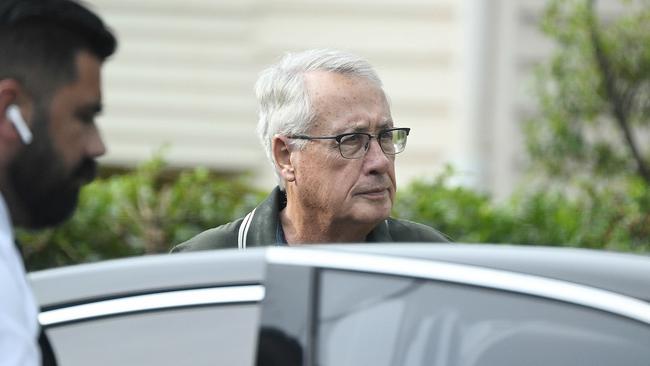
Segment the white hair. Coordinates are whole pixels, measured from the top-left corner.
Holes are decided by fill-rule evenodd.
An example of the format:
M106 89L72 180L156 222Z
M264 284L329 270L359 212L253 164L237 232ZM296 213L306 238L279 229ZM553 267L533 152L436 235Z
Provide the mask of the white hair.
M288 53L277 63L261 72L255 86L255 90L259 105L259 113L257 131L264 149L277 177L280 188L284 190L284 183L277 169L272 152L272 140L275 135L289 135L306 134L315 118L310 100L304 80L304 74L315 71L325 71L367 79L381 88L382 82L370 64L365 60L357 56L341 51L329 49L316 49L295 53ZM307 141L301 140L296 140L293 144L301 149Z

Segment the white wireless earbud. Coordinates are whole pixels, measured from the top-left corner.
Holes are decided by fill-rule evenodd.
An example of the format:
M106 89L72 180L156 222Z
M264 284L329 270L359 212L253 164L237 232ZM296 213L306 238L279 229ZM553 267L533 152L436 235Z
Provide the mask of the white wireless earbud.
M16 129L23 143L26 145L30 144L33 138L32 134L23 118L19 108L13 104L7 107L6 114L7 119L12 122Z

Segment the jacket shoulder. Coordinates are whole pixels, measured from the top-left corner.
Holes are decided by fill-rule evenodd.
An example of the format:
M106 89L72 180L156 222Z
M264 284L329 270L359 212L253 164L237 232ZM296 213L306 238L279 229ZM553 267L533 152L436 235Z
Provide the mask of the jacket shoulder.
M171 253L172 253L207 250L231 248L238 248L237 240L239 228L244 218L241 218L237 220L202 232L190 239L172 248Z
M394 241L399 242L450 242L449 238L440 232L426 225L406 220L390 218L388 222L390 233Z

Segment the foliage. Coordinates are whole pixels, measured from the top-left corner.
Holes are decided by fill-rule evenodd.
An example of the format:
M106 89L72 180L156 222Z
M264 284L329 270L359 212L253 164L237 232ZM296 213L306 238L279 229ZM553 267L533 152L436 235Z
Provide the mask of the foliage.
M163 160L159 157L144 164L131 173L98 180L83 189L80 196L79 206L73 217L61 227L39 232L29 232L21 231L17 233L23 247L28 269L33 270L70 264L143 254L168 252L172 244L177 244L208 228L222 224L244 215L262 199L263 195L239 179L223 179L202 168L182 172L178 175L168 179Z
M173 245L186 240L204 230L243 216L261 201L266 194L255 190L240 179L223 179L199 168L166 178L163 161L158 158L143 165L133 172L96 181L82 191L79 207L71 220L61 227L41 232L19 232L29 270L143 254L167 252ZM650 189L641 179L634 180L623 193L607 188L596 188L585 183L579 191L566 193L535 188L520 192L503 204L494 203L488 195L449 184L454 170L449 169L432 181L415 181L400 191L394 209L395 216L426 224L436 228L458 242L478 242L559 245L630 251L650 251L650 217L647 208L650 204Z
M536 90L540 108L540 114L526 124L525 133L533 178L506 202L494 203L488 195L448 184L454 172L450 169L432 181L416 181L399 192L393 215L430 225L450 236L453 241L558 245L633 251L650 251L650 144L641 143L650 139L650 2L646 0L629 0L624 15L606 22L599 21L593 0L551 0L541 21L544 32L558 44L551 61L539 68ZM239 179L224 179L199 168L169 177L161 158L156 158L130 173L96 181L82 191L79 208L71 220L60 228L37 233L19 232L29 270L148 253L160 253L202 231L242 216L265 196Z
M423 223L436 228L450 237L453 241L468 242L512 243L542 245L557 245L601 249L642 252L650 250L650 215L647 209L650 199L650 190L642 180L635 180L623 191L606 188L595 188L591 185L586 184L571 192L533 188L520 192L504 203L495 203L489 197L466 188L449 185L449 179L454 173L449 169L431 182L416 181L399 193L394 212L396 216Z
M650 185L650 148L644 142L650 135L650 3L646 1L627 1L624 14L608 22L599 21L594 0L553 0L546 9L541 28L558 45L551 60L538 70L537 92L541 113L526 125L527 145L533 168L561 184L579 177L605 180L613 184L639 177Z
M454 187L449 184L449 180L453 177L454 173L452 167L447 167L446 171L431 182L422 180L414 182L398 192L393 214L397 217L423 223L435 228L450 237L453 241L478 242L499 242L512 225L513 220L507 212L496 209L487 195L458 186Z
M604 23L598 19L595 2L591 0L551 0L542 19L542 30L556 42L557 47L550 61L538 69L536 90L540 108L539 115L527 123L525 130L532 177L507 201L499 204L492 202L489 196L465 188L450 186L451 169L431 182L416 182L401 192L395 208L396 215L436 227L456 241L558 245L633 251L650 251L650 145L642 143L650 138L650 1L627 1L623 15Z
M233 220L246 214L264 198L265 194L252 188L240 179L221 179L201 168L182 172L169 178L165 176L165 164L157 157L130 173L98 180L82 190L79 207L72 219L59 228L38 232L19 232L29 270L151 253L167 252L173 245L184 241L204 230ZM507 202L496 204L488 195L449 184L455 172L450 168L432 181L415 181L399 192L393 215L433 226L457 242L538 244L542 245L560 245L630 251L650 251L650 189L641 179L633 180L622 193L619 189L599 188L586 184L582 190L568 194L558 191L533 188L518 193Z

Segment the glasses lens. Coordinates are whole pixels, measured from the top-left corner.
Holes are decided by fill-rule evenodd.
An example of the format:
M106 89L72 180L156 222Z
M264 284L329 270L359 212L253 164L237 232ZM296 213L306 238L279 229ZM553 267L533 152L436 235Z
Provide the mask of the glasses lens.
M365 152L364 146L368 143L369 139L367 135L359 133L360 134L352 134L346 135L340 139L339 144L341 155L345 158L353 159L362 157Z
M405 148L406 143L407 139L407 134L406 130L399 129L397 130L392 130L386 131L380 134L379 138L381 147L384 153L392 155L402 152Z

